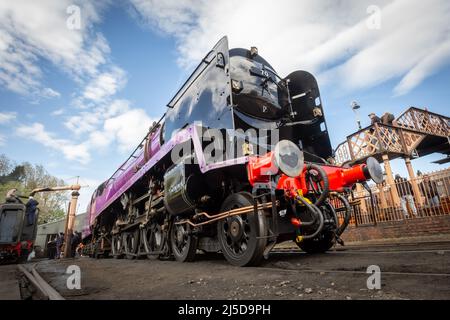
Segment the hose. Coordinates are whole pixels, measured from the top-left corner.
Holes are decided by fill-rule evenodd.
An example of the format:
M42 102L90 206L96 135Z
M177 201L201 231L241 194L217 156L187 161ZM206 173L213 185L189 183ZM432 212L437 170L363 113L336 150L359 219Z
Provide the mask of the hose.
M317 216L319 219L319 225L315 232L309 235L302 235L302 240L315 238L322 230L324 225L324 218L321 211L320 210L315 204L309 203L306 199L301 196L297 196L296 199L304 204L310 212L311 212L315 215L314 222L317 220ZM307 225L308 221L307 223L303 223L304 226Z
M307 222L303 222L302 220L301 225L302 226L309 226L313 225L317 222L318 218L317 219L317 214L314 213L313 220ZM292 204L292 210L295 212L296 211L295 204Z
M344 220L341 226L338 227L336 231L336 235L339 236L344 232L348 225L350 221L351 217L351 211L352 209L349 202L348 201L345 197L339 194L337 194L336 197L343 203L346 210L344 216Z
M312 170L316 170L318 172L322 179L323 183L323 191L320 195L319 197L314 204L317 207L319 207L329 195L329 182L328 177L325 171L319 166L315 164L311 163L306 166L306 171ZM315 189L313 185L313 189Z
M329 209L331 212L333 216L333 218L335 222L336 228L339 226L339 222L336 211L333 205L328 201L325 204Z

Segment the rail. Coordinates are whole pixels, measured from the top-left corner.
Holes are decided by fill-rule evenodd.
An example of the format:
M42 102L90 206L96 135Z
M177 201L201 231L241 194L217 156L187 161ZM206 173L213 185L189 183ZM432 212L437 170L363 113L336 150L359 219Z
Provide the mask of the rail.
M65 300L58 292L45 281L35 269L33 266L30 270L22 265L18 265L19 270L28 280L30 285L38 292L39 298L49 300Z

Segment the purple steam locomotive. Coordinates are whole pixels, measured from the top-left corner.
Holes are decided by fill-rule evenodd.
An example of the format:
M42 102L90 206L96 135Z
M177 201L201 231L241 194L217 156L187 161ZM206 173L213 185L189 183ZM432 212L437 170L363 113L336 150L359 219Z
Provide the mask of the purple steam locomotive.
M343 168L333 164L333 153L327 129L317 82L309 72L296 71L282 79L268 62L258 54L257 48L245 49L228 49L228 41L225 36L209 52L167 106L167 111L160 120L151 127L148 134L121 167L95 190L88 207L87 222L84 232L85 250L93 257L112 255L116 258L174 258L179 261L192 261L198 252L221 252L230 263L240 266L257 265L277 243L292 239L303 250L309 253L325 252L338 242L350 219L351 207L347 199L347 193L355 183L365 183L369 178L379 183L382 179L381 168L377 161L371 158L366 163Z

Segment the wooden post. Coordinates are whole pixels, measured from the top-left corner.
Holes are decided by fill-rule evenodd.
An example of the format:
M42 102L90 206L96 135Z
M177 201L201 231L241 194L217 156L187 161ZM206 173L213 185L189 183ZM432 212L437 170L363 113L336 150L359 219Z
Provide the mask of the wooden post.
M413 192L416 202L419 206L423 206L423 202L421 194L414 171L411 161L409 157L405 157L405 162L408 172Z
M65 236L64 253L64 257L66 258L71 257L71 242L73 230L75 219L77 203L79 192L77 191L73 191L71 195L72 195L70 206L69 213L67 217L67 230Z
M384 185L382 184L377 184L377 187L379 191L379 195L382 209L386 209L387 207L387 203L385 194L384 189Z
M367 213L367 208L366 203L364 198L361 197L364 197L365 195L365 190L363 186L359 183L357 183L356 186L356 191L358 195L358 198L361 198L361 204L360 203L361 212L366 213Z
M65 220L64 235L66 235L67 234L68 226L69 219L68 218L70 214L70 201L67 208L66 222Z
M392 198L394 206L399 207L400 207L400 199L397 190L391 167L390 164L389 158L387 154L383 154L382 157L384 164L386 175L386 181L387 183L390 187L390 191Z

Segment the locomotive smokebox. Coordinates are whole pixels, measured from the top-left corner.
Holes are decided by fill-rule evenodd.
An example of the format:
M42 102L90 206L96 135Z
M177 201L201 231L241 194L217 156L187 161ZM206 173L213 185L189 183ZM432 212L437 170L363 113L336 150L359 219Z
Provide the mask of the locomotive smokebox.
M165 192L164 201L165 206L171 215L176 215L185 214L191 211L193 212L196 202L201 196L205 194L203 185L199 182L198 165L195 165L187 163L189 159L185 159L179 163L174 165L168 170L164 176L164 188Z

